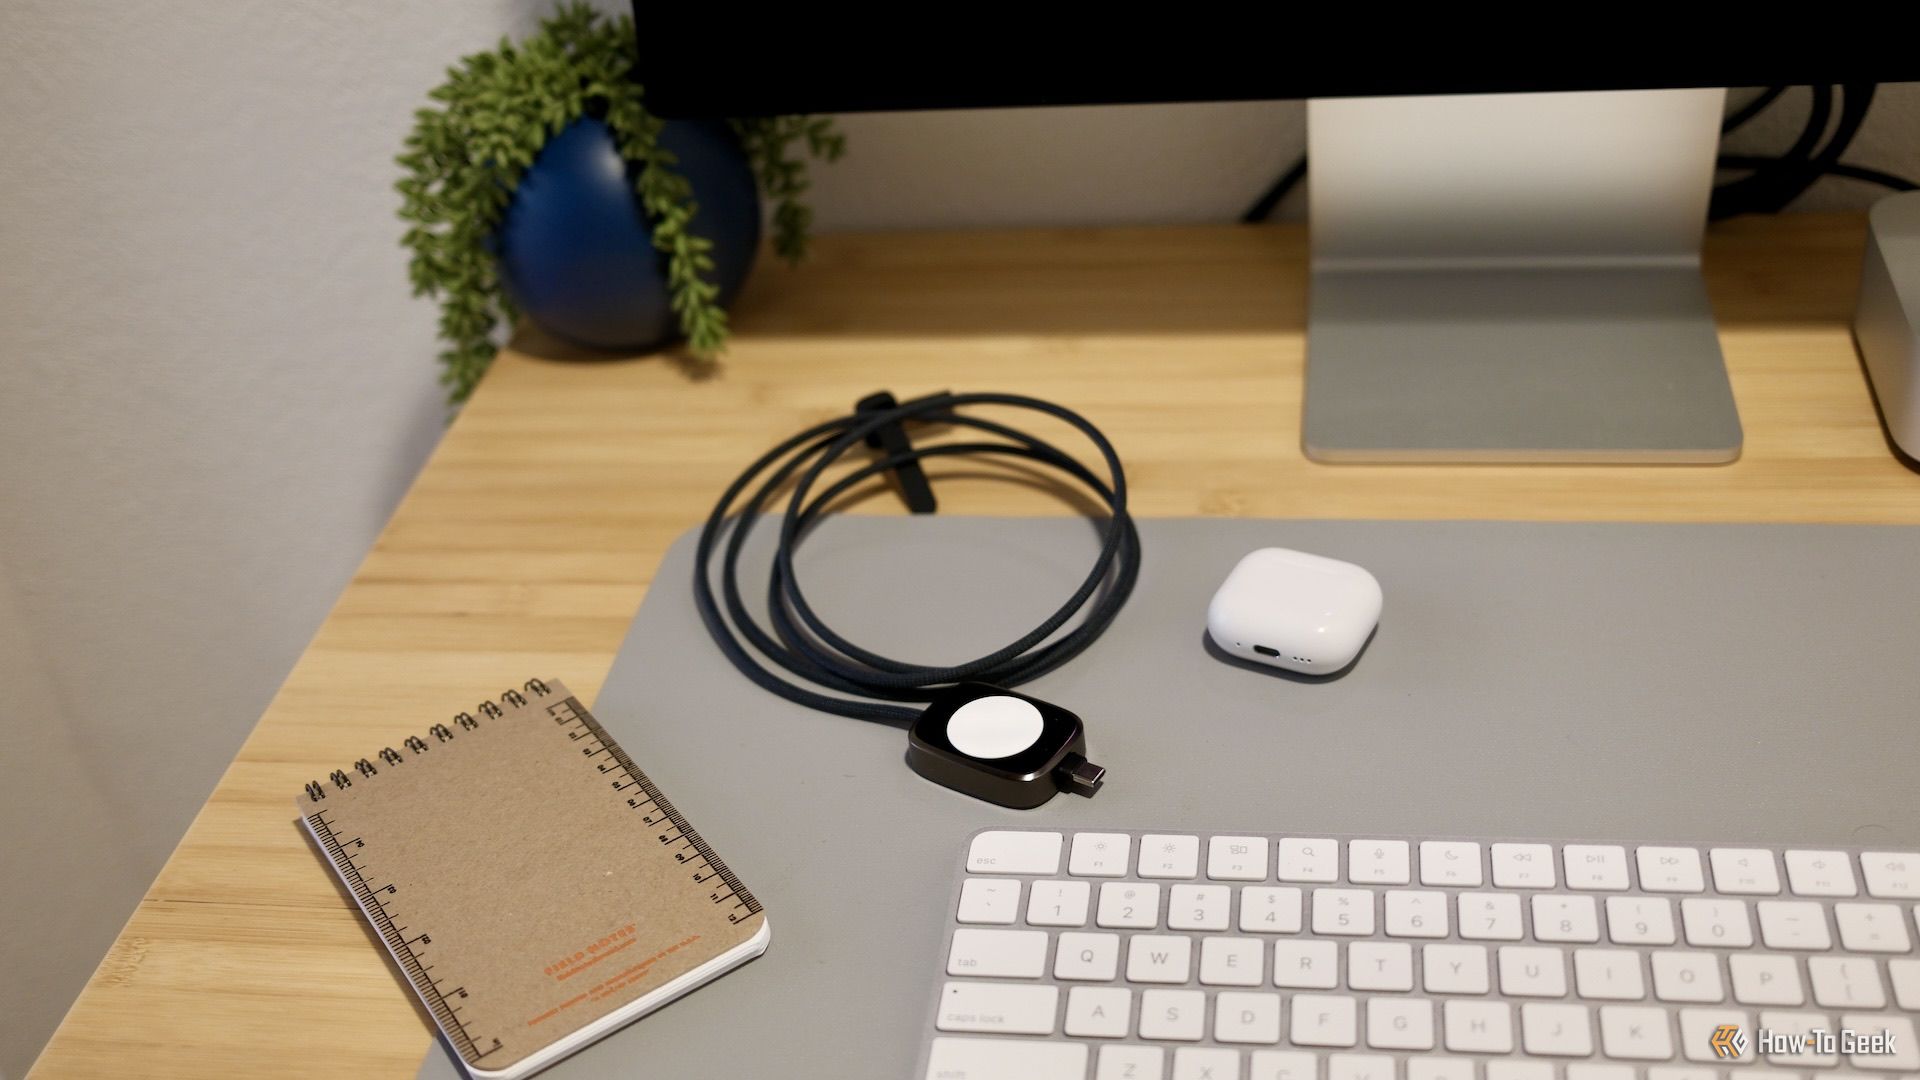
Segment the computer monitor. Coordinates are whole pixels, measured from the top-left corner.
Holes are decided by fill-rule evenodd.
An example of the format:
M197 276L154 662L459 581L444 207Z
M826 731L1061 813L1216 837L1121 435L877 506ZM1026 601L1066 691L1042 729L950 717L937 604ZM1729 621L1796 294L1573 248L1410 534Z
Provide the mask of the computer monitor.
M1723 463L1739 457L1742 434L1699 264L1726 87L1786 81L1726 65L1621 75L1601 62L1557 59L1550 71L1417 60L1380 73L1300 74L1301 68L1223 63L1203 75L1130 64L997 65L918 54L810 57L805 71L726 79L661 38L642 34L639 68L650 107L664 115L723 115L1307 97L1311 266L1302 442L1308 457L1329 462L1542 462Z

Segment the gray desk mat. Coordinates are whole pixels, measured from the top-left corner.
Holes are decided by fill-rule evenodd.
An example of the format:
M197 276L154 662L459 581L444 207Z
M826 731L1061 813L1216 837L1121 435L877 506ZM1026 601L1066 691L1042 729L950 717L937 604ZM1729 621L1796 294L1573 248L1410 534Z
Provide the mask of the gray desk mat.
M1078 712L1088 725L1091 758L1109 769L1107 788L1091 800L1062 795L1034 812L1002 810L928 784L904 767L901 730L808 712L742 680L710 643L690 600L691 534L670 550L593 707L599 718L699 827L765 904L774 934L768 954L550 1069L548 1077L817 1077L898 1080L912 1070L942 963L938 951L966 835L994 823L1079 829L1106 826L1266 832L1431 833L1517 837L1915 845L1920 842L1920 530L1893 527L1631 525L1143 519L1144 564L1136 594L1105 636L1078 659L1024 689ZM852 638L903 659L943 663L989 651L1034 625L1078 582L1097 545L1084 520L842 516L823 523L798 555L800 577L821 614ZM1376 573L1386 594L1381 627L1354 667L1335 679L1308 680L1222 658L1204 647L1204 608L1213 590L1245 551L1278 544L1355 561ZM457 1077L450 1055L436 1045L420 1076ZM754 556L748 593L763 596L764 559Z

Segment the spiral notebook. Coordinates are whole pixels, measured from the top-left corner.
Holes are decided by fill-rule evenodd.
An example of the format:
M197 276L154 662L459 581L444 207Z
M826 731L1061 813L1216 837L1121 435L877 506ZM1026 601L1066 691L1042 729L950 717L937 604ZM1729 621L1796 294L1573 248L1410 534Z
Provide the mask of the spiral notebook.
M467 1070L475 1078L526 1076L763 953L770 931L760 905L710 846L561 683L533 680L376 754L308 785L296 803L302 821Z

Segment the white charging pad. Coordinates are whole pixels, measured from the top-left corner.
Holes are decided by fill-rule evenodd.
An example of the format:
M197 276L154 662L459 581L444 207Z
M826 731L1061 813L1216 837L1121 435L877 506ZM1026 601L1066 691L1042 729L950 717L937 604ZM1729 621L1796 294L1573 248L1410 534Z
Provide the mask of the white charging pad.
M1027 749L1037 741L1043 731L1043 718L1039 708L1019 697L1000 695L978 698L962 705L947 720L946 735L956 750L975 758L989 760L1009 757Z

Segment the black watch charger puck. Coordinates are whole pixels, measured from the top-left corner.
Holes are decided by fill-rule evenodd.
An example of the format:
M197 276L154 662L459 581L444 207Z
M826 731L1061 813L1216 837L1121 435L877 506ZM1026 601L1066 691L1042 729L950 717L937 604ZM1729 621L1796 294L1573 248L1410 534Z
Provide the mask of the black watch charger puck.
M1035 809L1061 790L1091 797L1103 783L1105 770L1085 759L1085 729L1077 715L1050 703L983 683L962 683L939 692L909 728L907 763L915 772L935 782L989 802L1017 809Z

